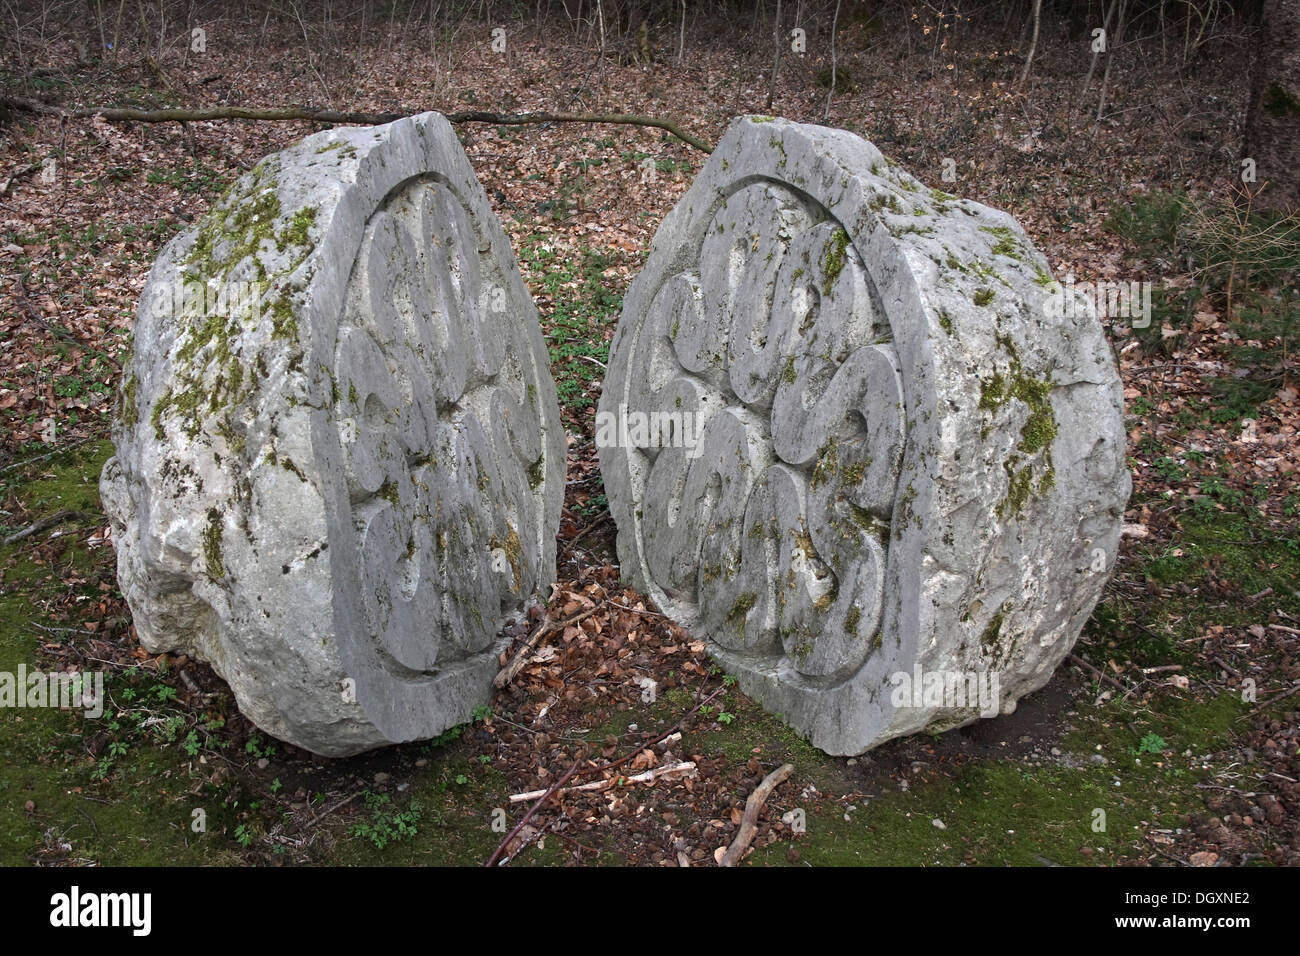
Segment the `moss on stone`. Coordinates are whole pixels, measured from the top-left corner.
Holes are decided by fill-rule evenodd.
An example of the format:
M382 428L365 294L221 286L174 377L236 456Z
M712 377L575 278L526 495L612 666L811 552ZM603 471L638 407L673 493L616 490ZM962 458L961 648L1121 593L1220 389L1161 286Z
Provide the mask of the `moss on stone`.
M993 291L985 287L978 288L972 297L975 304L980 307L984 307L990 304L994 297Z
M1019 448L1025 453L1032 454L1045 447L1056 437L1058 430L1056 421L1049 397L1052 387L1051 381L1032 379L1020 373L1013 377L1010 394L1028 405L1030 415L1021 429Z
M1013 473L1009 482L1007 496L998 508L999 517L1007 515L1019 515L1033 490L1032 475L1032 465L1026 465Z
M838 456L838 441L833 438L819 451L818 459L813 469L810 479L810 488L815 489L831 479L839 471Z
M339 151L341 156L348 158L354 158L357 154L356 147L351 143L344 140L335 140L317 149L316 152L319 155L335 150Z
M281 295L270 303L270 312L272 319L272 338L290 341L296 341L299 330L297 319L287 295Z
M304 207L296 212L290 220L288 225L281 231L276 240L278 251L284 251L290 247L303 247L309 244L309 230L316 220L317 212L316 207Z
M995 227L989 226L980 226L981 230L993 236L995 240L992 250L993 254L1002 255L1019 261L1022 257L1022 247L1016 235L1010 228L1002 226Z
M836 230L827 244L823 254L822 267L825 278L824 293L830 295L834 283L843 270L847 262L847 250L849 243L849 235L843 228Z
M757 595L753 592L745 592L738 596L727 616L729 620L743 619L748 613L757 603Z
M222 524L220 512L215 507L209 509L207 515L208 521L202 534L202 547L207 574L214 579L222 578L225 574L222 553Z
M133 374L127 376L122 385L122 406L120 418L123 425L128 428L134 428L138 421L137 393L138 389L138 381Z
M980 643L985 646L990 646L996 643L1000 635L1001 628L1006 614L1000 610L990 621L981 634Z
M989 380L981 383L981 394L979 408L986 410L995 410L1005 403L1007 393L1006 382L1001 373L996 372Z
M873 211L879 212L883 210L887 210L896 215L902 215L902 210L897 198L894 194L886 192L878 192L870 199L869 204Z

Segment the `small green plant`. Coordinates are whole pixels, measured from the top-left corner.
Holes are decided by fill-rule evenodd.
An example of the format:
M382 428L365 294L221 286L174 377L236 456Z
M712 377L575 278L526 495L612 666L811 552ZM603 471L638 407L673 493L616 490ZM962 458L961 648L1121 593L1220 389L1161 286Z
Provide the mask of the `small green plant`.
M717 717L719 722L725 725L730 725L735 719L735 715L725 711L720 711Z
M353 825L351 835L369 840L377 849L382 850L392 843L415 836L418 831L417 826L422 816L423 806L418 799L412 799L404 811L396 809L388 795L365 791L363 798L369 818Z
M1164 738L1153 732L1149 732L1140 739L1138 747L1133 752L1135 756L1139 756L1145 753L1148 754L1158 755L1167 749L1168 745Z

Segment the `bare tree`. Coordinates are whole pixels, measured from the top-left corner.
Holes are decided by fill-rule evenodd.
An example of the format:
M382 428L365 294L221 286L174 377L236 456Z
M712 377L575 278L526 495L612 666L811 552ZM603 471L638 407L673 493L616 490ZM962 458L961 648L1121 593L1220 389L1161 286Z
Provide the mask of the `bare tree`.
M1256 42L1243 144L1243 158L1254 160L1261 187L1254 201L1256 210L1272 214L1300 213L1300 0L1266 0Z
M1018 88L1023 88L1029 75L1039 38L1042 0L1034 0L1033 13L1032 39L1018 83Z

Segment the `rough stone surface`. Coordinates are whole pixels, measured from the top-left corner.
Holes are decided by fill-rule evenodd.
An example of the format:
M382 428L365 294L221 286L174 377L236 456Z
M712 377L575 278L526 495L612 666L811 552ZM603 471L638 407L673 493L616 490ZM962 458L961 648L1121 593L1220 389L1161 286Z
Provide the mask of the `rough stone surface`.
M1125 464L1120 378L1095 313L1065 319L1045 260L1007 214L926 187L885 160L874 146L847 132L760 117L736 119L690 190L661 225L644 271L628 290L599 411L632 422L638 413L681 414L681 443L625 440L602 443L601 460L623 571L671 616L704 637L744 690L831 754L855 754L902 734L969 723L983 708L958 696L900 695L901 676L960 675L992 684L1002 712L1045 683L1075 641L1109 577L1130 486Z
M113 459L105 466L100 491L112 523L120 581L143 645L152 652L181 651L209 662L230 683L243 713L269 734L324 755L346 755L384 744L430 737L462 721L488 699L504 622L553 580L556 532L566 470L563 431L536 314L502 230L448 122L432 112L381 127L324 131L268 158L240 180L199 225L170 242L154 265L137 315L134 358L125 377Z

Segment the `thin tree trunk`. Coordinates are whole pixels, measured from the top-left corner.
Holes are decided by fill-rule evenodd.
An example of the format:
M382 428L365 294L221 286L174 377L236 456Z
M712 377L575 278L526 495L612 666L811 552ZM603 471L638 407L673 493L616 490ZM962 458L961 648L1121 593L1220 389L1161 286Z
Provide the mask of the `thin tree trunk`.
M774 23L774 58L769 87L769 91L766 104L766 110L771 111L773 106L781 53L781 0L777 0Z
M1118 17L1116 24L1114 43L1108 46L1108 54L1102 82L1096 118L1097 123L1102 118L1107 93L1109 77L1114 58L1122 41L1127 4L1127 0L1119 0Z
M1256 39L1249 100L1243 140L1243 158L1255 159L1259 190L1254 202L1254 210L1268 214L1300 213L1300 0L1267 0Z
M1108 44L1109 40L1109 26L1117 5L1118 0L1112 0L1106 12L1103 21L1103 38ZM1081 92L1086 92L1091 82L1101 52L1094 51L1088 71ZM1106 50L1109 51L1109 44Z
M1035 53L1039 37L1042 0L1034 0L1033 13L1033 24L1032 37L1028 53L1018 83L1018 89L1023 88L1028 78Z
M683 61L687 9L686 0L681 0L681 19L679 37L679 48L677 58L679 66Z
M602 0L597 0L597 17L599 29L599 68L598 81L603 89L604 81L606 39L605 24L603 14L603 4Z
M824 122L829 122L832 103L837 83L837 49L836 40L841 4L841 0L836 0L831 36L831 76L824 117Z

